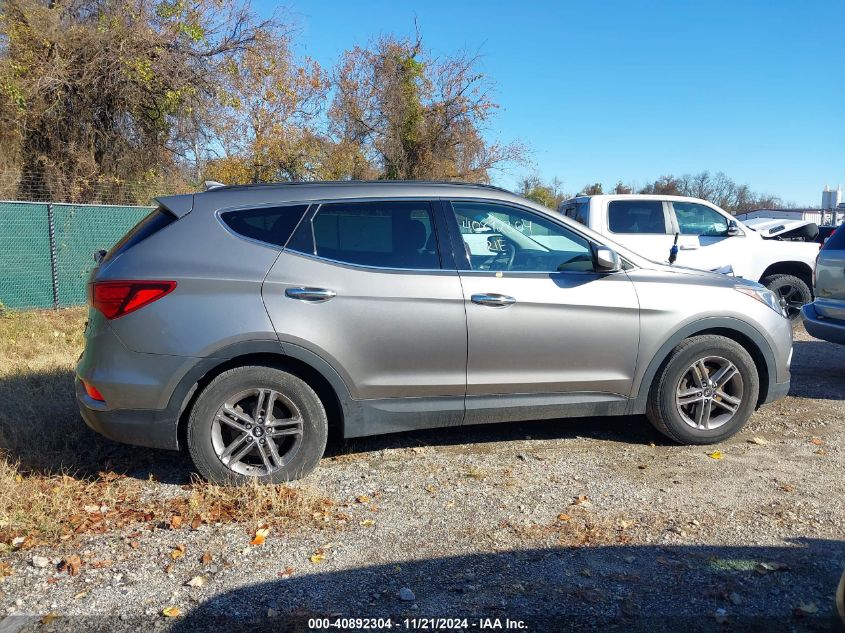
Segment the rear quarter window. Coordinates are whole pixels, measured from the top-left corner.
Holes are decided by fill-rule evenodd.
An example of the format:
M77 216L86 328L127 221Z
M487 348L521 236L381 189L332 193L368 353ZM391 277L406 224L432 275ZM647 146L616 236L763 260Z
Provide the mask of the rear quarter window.
M825 243L822 250L845 250L845 225L839 225Z
M275 245L283 248L308 208L308 204L298 205L272 206L249 209L244 209L222 213L220 217L224 224L231 230L241 236Z
M161 230L176 220L176 217L161 207L153 211L132 228L129 232L110 249L103 259L102 263L114 258Z

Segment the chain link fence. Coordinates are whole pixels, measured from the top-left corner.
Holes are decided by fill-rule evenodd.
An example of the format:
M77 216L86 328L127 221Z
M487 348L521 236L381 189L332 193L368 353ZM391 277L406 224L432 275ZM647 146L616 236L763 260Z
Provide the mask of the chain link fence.
M151 211L153 207L139 206L98 205L11 201L0 201L0 305L9 309L54 308L83 304L86 300L86 281L94 264L93 253L100 249L109 249L131 228Z

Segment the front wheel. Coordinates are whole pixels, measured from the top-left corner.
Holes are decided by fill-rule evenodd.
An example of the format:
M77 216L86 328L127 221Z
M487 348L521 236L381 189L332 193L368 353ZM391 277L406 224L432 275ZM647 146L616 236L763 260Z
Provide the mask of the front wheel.
M245 366L229 370L216 377L199 395L191 412L187 428L187 446L197 470L210 482L222 484L242 484L254 478L262 483L281 483L303 477L315 468L324 451L327 437L327 418L322 402L310 386L298 377L278 369L259 366Z
M777 274L764 277L760 283L765 286L776 295L786 310L790 320L794 323L799 320L802 306L814 300L810 288L803 280L796 276L784 274Z
M716 443L731 437L743 427L755 409L759 392L759 379L757 369L749 353L737 341L716 335L702 335L687 339L674 349L658 371L649 395L647 414L653 425L670 439L683 444L705 444Z

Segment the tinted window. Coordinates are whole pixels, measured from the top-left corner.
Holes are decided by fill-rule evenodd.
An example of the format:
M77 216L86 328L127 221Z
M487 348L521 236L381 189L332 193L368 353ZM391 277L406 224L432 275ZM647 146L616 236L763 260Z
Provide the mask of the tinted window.
M684 235L713 236L727 236L728 222L726 218L711 208L701 204L682 202L674 202L673 205L680 233Z
M667 234L667 230L662 201L637 200L624 200L609 202L608 219L610 231L615 233L638 234Z
M577 202L567 206L564 213L566 216L584 225L589 225L589 202Z
M527 210L497 203L477 202L453 202L452 205L472 270L501 270L530 272L587 271L594 270L590 243L585 238L550 220Z
M429 203L420 201L386 202L375 202L322 204L312 222L314 252L317 256L352 264L388 268L421 269L436 269L440 267L433 221Z
M253 209L247 209L229 212L222 214L221 219L231 230L242 236L283 247L307 209L309 205L294 205L290 206L264 207Z
M175 216L161 208L158 208L144 218L137 224L122 238L110 249L102 261L104 262L113 258L162 229L176 220Z
M824 250L845 250L845 225L840 225L835 230L832 235L828 238L823 247Z

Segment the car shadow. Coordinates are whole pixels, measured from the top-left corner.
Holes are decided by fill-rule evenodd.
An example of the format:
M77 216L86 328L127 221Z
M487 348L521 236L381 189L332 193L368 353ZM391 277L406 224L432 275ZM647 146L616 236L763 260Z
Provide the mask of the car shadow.
M819 340L795 341L793 345L793 357L790 371L792 379L789 395L795 397L825 400L845 400L845 351L845 347Z
M448 557L393 561L322 572L315 567L286 573L290 576L253 584L215 595L194 606L170 629L174 633L215 630L265 632L329 630L328 625L314 626L313 618L357 618L392 619L392 628L403 628L406 617L422 630L422 618L468 618L466 627L444 627L440 630L483 630L482 619L500 620L499 630L551 631L572 630L667 631L829 631L834 619L834 594L845 564L845 542L830 540L798 539L782 546L623 545L568 547L473 553ZM277 557L278 567L260 572L265 578L275 576L292 563L281 550ZM342 629L365 630L366 625L347 621Z

